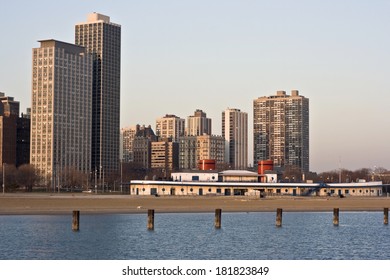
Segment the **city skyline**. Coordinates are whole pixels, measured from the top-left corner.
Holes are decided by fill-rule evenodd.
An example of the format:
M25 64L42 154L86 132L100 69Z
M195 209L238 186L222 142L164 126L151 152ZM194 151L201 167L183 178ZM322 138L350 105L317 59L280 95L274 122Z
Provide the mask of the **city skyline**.
M20 101L21 112L31 105L31 50L39 39L52 38L67 42L74 42L74 24L83 20L87 14L95 11L110 16L113 22L119 22L122 27L121 127L139 124L153 125L158 117L172 113L184 119L196 109L202 109L214 122L212 134L220 135L221 112L227 107L236 108L248 113L249 133L253 131L252 101L261 96L268 96L279 90L297 89L310 100L310 170L319 172L340 168L352 169L382 167L389 169L389 148L390 132L386 131L390 121L386 114L390 88L388 64L390 44L386 31L390 21L387 15L390 4L384 1L346 1L342 3L331 1L324 3L320 1L253 1L242 3L235 1L185 1L156 1L152 3L139 3L135 1L114 1L110 3L96 3L92 8L90 3L76 2L78 8L74 9L73 0L66 3L53 3L46 1L27 2L15 1L1 5L4 14L0 20L2 27L1 34L3 38L12 38L12 44L3 44L1 48L0 91ZM253 143L249 143L248 161L254 157L251 152Z

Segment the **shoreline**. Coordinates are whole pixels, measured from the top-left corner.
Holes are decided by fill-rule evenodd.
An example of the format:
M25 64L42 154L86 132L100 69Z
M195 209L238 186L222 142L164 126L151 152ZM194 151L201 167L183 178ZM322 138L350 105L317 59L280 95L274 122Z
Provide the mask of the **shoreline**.
M344 198L332 197L270 197L262 198L246 196L164 196L160 197L148 196L110 195L80 194L82 193L66 194L43 193L15 194L0 194L0 215L49 215L70 214L73 210L77 210L84 214L146 214L148 209L154 209L156 213L214 213L215 209L222 209L222 212L275 212L277 208L282 208L286 212L330 212L336 207L343 211L381 211L385 208L390 208L390 197L348 197Z

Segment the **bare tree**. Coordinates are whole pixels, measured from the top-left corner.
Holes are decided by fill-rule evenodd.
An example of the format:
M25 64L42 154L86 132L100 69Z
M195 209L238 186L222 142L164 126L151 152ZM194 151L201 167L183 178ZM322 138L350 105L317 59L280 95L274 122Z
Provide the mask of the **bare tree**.
M28 164L24 164L17 169L16 176L16 181L19 187L24 187L26 192L27 191L31 192L33 188L39 181L39 176L36 171L36 170L32 165Z
M390 182L390 174L388 170L382 167L376 167L373 171L373 176L374 180L378 180L378 179L384 183L385 184L389 184Z
M86 182L86 175L82 172L78 170L73 167L68 167L70 168L65 168L60 175L61 177L61 185L63 186L71 189L75 187L79 187L83 186L83 183Z
M301 182L302 180L302 173L301 169L297 166L291 165L287 166L286 166L283 172L282 178L284 181L293 182Z
M328 171L320 173L319 175L319 179L321 182L328 183L335 183L339 181L339 171L337 170L331 170L333 171Z
M355 170L353 173L353 181L357 182L357 181L361 180L365 180L367 181L371 180L372 176L372 170L368 168L360 168L362 169Z
M16 167L12 165L8 164L4 164L0 171L1 175L0 177L1 187L3 184L3 179L4 176L5 181L5 191L12 191L16 189L17 188L17 184L15 179L16 171ZM4 167L5 175L3 176L3 175L3 169Z

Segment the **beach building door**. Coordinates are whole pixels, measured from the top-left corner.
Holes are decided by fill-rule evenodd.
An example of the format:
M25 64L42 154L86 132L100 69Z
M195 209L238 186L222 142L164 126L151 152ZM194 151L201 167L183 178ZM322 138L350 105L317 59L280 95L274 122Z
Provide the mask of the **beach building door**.
M203 195L203 189L201 188L199 188L199 194L200 196Z
M175 188L171 188L170 190L170 194L173 195L175 195Z

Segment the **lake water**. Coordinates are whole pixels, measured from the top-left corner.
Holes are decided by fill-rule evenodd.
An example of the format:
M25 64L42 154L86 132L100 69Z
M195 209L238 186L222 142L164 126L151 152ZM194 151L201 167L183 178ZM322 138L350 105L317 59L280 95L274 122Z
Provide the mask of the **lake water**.
M309 213L284 212L283 217L283 226L279 228L275 226L276 213L222 213L222 229L214 229L214 213L176 214L155 214L155 230L146 230L147 214L132 214L80 215L80 232L71 231L72 215L22 215L0 216L0 259L5 260L51 260L55 259L70 260L101 260L154 259L211 260L216 259L247 260L357 260L390 260L390 227L383 224L383 212L340 212L340 226L332 225L333 212Z

